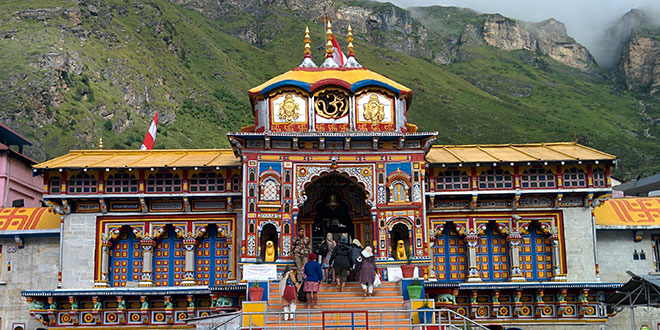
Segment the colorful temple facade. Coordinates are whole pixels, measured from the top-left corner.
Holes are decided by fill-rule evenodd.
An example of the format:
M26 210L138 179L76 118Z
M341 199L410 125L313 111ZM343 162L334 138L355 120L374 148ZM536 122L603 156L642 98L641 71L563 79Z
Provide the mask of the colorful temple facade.
M594 202L611 196L610 170L616 157L573 142L508 145L434 145L438 132L420 132L407 119L413 91L402 85L365 68L356 61L349 34L349 56L342 67L333 60L330 43L324 63L318 68L311 59L308 36L303 64L248 91L256 122L240 132L227 134L233 148L213 150L78 150L34 166L43 176L43 194L49 206L63 216L58 286L24 291L32 318L50 327L184 326L188 319L239 309L246 294L240 271L246 265L264 262L276 264L279 270L293 264L292 243L297 227L302 226L315 247L327 233L345 234L373 247L383 278L387 279L388 271L408 263L418 266L428 296L442 298L437 303L482 322L502 324L527 324L546 328L570 324L590 328L608 321L608 312L599 301L618 285L600 281L595 253L595 229L591 212ZM266 249L267 241L272 241L275 249Z

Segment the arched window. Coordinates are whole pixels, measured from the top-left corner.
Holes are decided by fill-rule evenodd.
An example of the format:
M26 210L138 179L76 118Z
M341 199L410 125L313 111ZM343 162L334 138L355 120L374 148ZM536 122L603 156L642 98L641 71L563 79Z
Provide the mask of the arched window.
M260 200L265 201L280 201L280 185L278 181L277 181L275 177L269 176L261 181L260 192Z
M232 178L232 192L240 192L241 190L241 183L240 176L236 175L233 175Z
M178 286L182 280L184 272L185 254L182 239L177 238L173 227L169 226L162 236L157 242L155 249L153 274L155 286Z
M501 169L497 168L492 168L479 175L478 179L479 189L513 189L513 178L511 174Z
M605 172L602 168L597 168L592 171L593 179L593 186L596 187L606 187L606 179Z
M285 182L287 182L287 183L291 181L291 177L290 175L291 171L290 170L286 170L285 175Z
M448 170L438 174L436 177L436 190L470 190L470 178L465 172L457 170Z
M523 235L521 243L520 252L521 267L524 275L527 280L540 281L552 279L552 246L549 237L541 231L536 221L532 221L529 228L529 234Z
M134 175L127 173L117 173L109 176L105 181L105 189L106 193L136 193L138 190L138 181Z
M190 192L225 192L225 181L222 175L218 173L210 171L205 171L195 174L193 174L190 180Z
M402 180L396 180L391 183L389 190L390 190L390 202L405 202L409 201L409 188L407 184Z
M162 172L158 173L149 175L147 180L146 189L148 193L181 192L182 181L177 174L174 174L170 172Z
M485 281L504 281L508 279L509 272L508 269L508 256L506 236L496 231L493 224L490 224L487 229L485 235L479 236L479 244L477 248L477 264L479 267L481 279Z
M467 260L465 244L462 237L449 225L446 225L442 235L437 237L433 249L433 263L435 270L437 279L441 281L462 281L466 279L467 267Z
M555 178L554 174L550 171L546 169L542 168L531 168L523 173L521 177L521 182L522 188L555 188Z
M255 207L255 203L251 201L249 204L248 210L250 211L248 212L254 212L256 211Z
M142 267L142 252L139 239L135 237L132 231L128 228L113 242L112 249L110 253L109 268L108 270L109 274L110 286L115 287L125 287L128 281L136 282L140 280L140 274Z
M254 186L250 186L249 188L248 195L250 197L256 197L255 195L255 191Z
M255 170L256 169L253 168L249 169L249 180L247 180L251 182L255 181Z
M52 194L59 194L60 192L60 187L61 183L59 175L54 177L51 177L49 180L49 193Z
M284 198L289 198L291 197L290 192L290 187L288 184L285 188L284 194Z
M586 182L585 178L586 178L584 171L580 169L576 168L572 168L563 172L563 176L564 180L563 182L563 186L569 188L586 187Z
M97 191L97 181L95 177L84 172L78 174L73 176L69 180L68 194L73 194L96 193Z

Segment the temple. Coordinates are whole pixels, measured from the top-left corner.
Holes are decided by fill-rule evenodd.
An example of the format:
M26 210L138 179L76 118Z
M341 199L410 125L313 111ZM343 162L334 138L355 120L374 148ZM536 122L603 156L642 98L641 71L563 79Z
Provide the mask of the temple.
M527 324L543 329L561 329L566 322L590 329L608 322L608 312L601 303L603 296L619 286L600 280L595 251L596 233L591 211L596 203L611 196L610 170L617 157L573 142L493 145L451 145L433 144L443 136L437 132L420 132L407 118L414 91L358 64L349 31L348 56L343 64L333 59L332 31L327 27L328 47L321 66L312 60L308 33L302 64L249 90L254 124L228 136L232 149L188 150L78 150L33 166L43 177L43 198L52 210L62 215L60 261L51 260L60 273L56 285L21 292L29 302L30 320L51 327L93 327L148 326L152 328L187 325L186 320L240 309L247 293L241 270L253 264L273 264L280 271L287 265L293 265L292 244L297 227L303 227L315 248L327 233L343 234L372 246L383 280L407 263L417 267L427 297L436 299L437 306L447 307L484 324ZM267 241L273 242L274 250L266 249Z

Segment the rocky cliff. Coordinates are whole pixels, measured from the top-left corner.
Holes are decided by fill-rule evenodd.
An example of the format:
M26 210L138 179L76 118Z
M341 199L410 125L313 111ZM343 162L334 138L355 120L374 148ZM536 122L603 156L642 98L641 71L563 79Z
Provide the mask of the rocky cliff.
M638 90L654 94L660 91L660 20L655 19L653 15L647 12L639 10L631 10L623 16L607 29L603 37L609 41L610 49L615 65L615 70L629 90Z

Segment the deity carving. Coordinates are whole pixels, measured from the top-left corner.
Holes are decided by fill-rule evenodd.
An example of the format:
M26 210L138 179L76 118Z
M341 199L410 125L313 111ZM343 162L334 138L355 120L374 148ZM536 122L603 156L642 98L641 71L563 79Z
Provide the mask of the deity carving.
M290 123L294 121L299 118L300 114L299 104L294 100L292 94L287 94L284 101L279 105L279 119Z
M376 94L372 94L368 102L364 106L364 117L366 120L371 122L373 127L375 127L385 118L384 106L385 105L381 104Z

